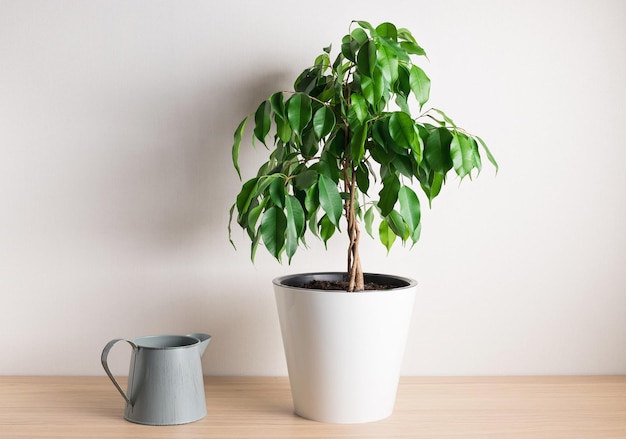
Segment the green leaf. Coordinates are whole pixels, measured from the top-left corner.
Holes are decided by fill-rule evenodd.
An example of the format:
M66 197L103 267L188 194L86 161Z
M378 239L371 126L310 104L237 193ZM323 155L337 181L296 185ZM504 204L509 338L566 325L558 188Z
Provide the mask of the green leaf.
M398 34L396 26L391 23L387 22L385 22L376 27L376 33L380 36L389 38L393 40L397 40Z
M332 236L336 229L336 227L326 214L321 219L319 223L319 235L326 247L328 241Z
M372 205L371 207L367 209L364 215L364 222L366 231L370 237L374 238L373 233L372 227L374 218L374 214L373 212L374 208Z
M413 92L420 105L420 110L424 104L428 101L430 92L430 80L421 68L413 65L410 71L410 77L409 77L411 89Z
M269 192L270 198L278 207L283 208L285 200L285 184L283 178L274 178L269 187Z
M393 158L394 154L388 151L388 149L384 145L376 144L370 144L368 150L370 154L374 161L381 165L388 166L390 162L390 158Z
M253 198L256 198L257 194L256 194L258 186L258 178L254 178L244 183L240 192L237 196L236 201L237 208L239 215L243 215L248 209Z
M339 228L339 221L341 217L343 204L337 185L334 181L325 175L321 174L319 178L318 186L319 192L319 199L320 205L334 226Z
M474 159L472 146L467 137L458 133L454 133L450 148L450 153L455 171L461 179L470 173L474 166Z
M279 113L274 113L274 118L276 125L276 129L277 135L280 140L285 143L289 142L291 140L292 130L289 123L282 117L277 114Z
M376 35L376 32L374 28L369 22L361 20L357 20L356 23L363 28L367 29L369 30L371 35L373 36Z
M429 200L429 204L432 205L432 201L440 192L442 188L443 184L445 180L445 175L439 172L434 172L431 179L430 184L430 189L428 194Z
M441 110L434 108L433 109L434 111L438 113L443 117L445 122L455 128L457 128L457 126L454 122L446 113Z
M314 63L315 66L320 68L322 72L323 71L326 70L330 65L330 58L327 52L320 54L316 59Z
M316 135L318 139L322 139L330 133L335 126L336 122L335 116L332 110L329 109L325 106L321 106L315 113L313 120L313 128Z
M255 114L255 123L254 134L256 138L265 144L265 139L271 127L271 121L270 117L271 111L271 105L269 101L263 101L259 106Z
M317 172L311 169L304 169L296 175L294 179L295 181L295 187L300 190L307 190L311 187L317 182L318 174Z
M309 159L314 157L317 153L319 149L320 145L319 140L316 136L311 126L308 126L303 132L300 141L301 141L300 150L301 154L305 159Z
M402 48L408 53L427 57L426 53L423 48L421 48L409 30L405 28L399 28L398 31L398 38L405 41L400 43Z
M356 55L359 48L361 44L354 38L353 39L350 35L346 35L342 40L341 52L344 57L349 60L356 63Z
M309 216L317 210L319 206L319 192L317 183L317 179L315 183L306 191L305 202L305 208L309 215Z
M416 43L412 42L405 41L400 43L401 46L407 53L416 55L421 56L426 56L426 54L425 50Z
M368 112L367 103L364 97L357 93L353 93L350 98L351 99L349 111L349 119L356 119L360 125L366 120L368 116ZM354 120L350 120L351 125ZM352 117L350 116L355 115Z
M393 141L389 133L389 117L383 117L376 120L372 128L372 137L374 141L384 149L384 162L388 163L391 157L387 152L387 147L389 143Z
M258 230L257 230L253 239L252 238L251 247L251 261L254 262L255 257L258 246L261 239L261 235Z
M407 186L402 186L399 191L398 196L400 207L400 213L406 224L409 230L409 233L413 241L416 242L415 235L420 224L421 216L421 211L419 199L413 190Z
M398 198L398 194L400 187L400 182L398 178L395 174L390 174L383 179L383 187L379 193L379 199L378 206L380 210L383 217L386 217L391 211L396 203Z
M394 169L396 170L406 177L410 179L414 176L414 168L417 167L417 164L414 165L412 159L413 155L397 155L392 159L391 163Z
M362 164L357 167L356 172L356 177L357 185L359 189L363 194L367 194L368 189L370 184L369 173L367 166L364 164Z
M240 148L242 138L246 123L248 118L246 116L241 122L237 128L234 133L234 140L232 148L232 158L233 164L235 168L241 181L241 173L240 168L238 162L239 158Z
M396 103L400 109L402 111L408 114L410 114L410 107L409 107L407 98L403 95L401 94L397 94L395 100Z
M362 94L365 98L374 108L378 108L381 101L383 97L385 87L384 78L382 73L377 67L374 71L379 72L371 77L365 76L361 77L361 90Z
M424 142L422 138L419 134L419 129L418 131L416 126L416 131L417 133L415 139L416 141L412 148L411 152L414 160L417 165L419 165L422 163L423 155L425 147Z
M372 77L377 60L376 57L376 47L375 43L368 39L361 47L357 55L357 66L361 74L368 77Z
M350 36L356 40L359 46L366 42L368 40L368 36L366 32L362 29L360 28L356 28L351 32Z
M392 210L388 216L387 220L389 227L395 235L401 238L402 242L405 242L409 237L409 231L402 217L396 210Z
M318 101L325 102L331 102L337 100L337 88L335 84L332 84L332 81L328 81L319 87L323 87L319 93L316 97Z
M494 157L485 143L480 137L476 136L475 135L475 139L477 139L483 148L484 149L489 161L490 161L495 168L497 173L499 169L499 167Z
M311 119L312 115L312 108L311 99L306 95L301 93L297 93L290 98L287 102L287 114L289 123L291 127L296 134L300 135Z
M440 172L431 172L428 183L427 185L422 184L422 188L428 197L428 203L432 208L432 203L435 198L441 191L441 189L445 180L445 175Z
M411 236L412 244L413 242L412 246L416 244L419 240L421 235L421 231L422 227L420 222L417 227L413 234Z
M257 193L258 194L264 193L271 183L275 181L276 178L280 178L280 174L268 174L270 175L265 175L258 178L258 182L259 182L258 186Z
M402 39L403 40L417 44L417 43L411 32L407 29L405 28L398 28L397 31L398 38Z
M236 205L237 204L233 204L230 209L229 212L229 218L227 230L228 230L228 237L229 241L233 247L234 248L236 249L236 247L233 240L232 239L232 231L231 224L232 226L233 215Z
M443 128L439 128L429 132L424 148L424 156L430 167L433 171L445 174L453 166L450 154L450 142L452 141L452 137L449 131Z
M249 210L248 218L247 223L247 229L249 234L253 239L254 235L254 232L256 228L256 224L259 218L261 213L264 209L267 204L267 198L264 198L260 204L253 208Z
M285 210L287 217L288 224L291 223L295 228L298 237L303 236L305 231L305 213L300 200L294 196L287 194L285 200Z
M285 234L287 226L287 221L283 212L280 208L273 206L266 211L263 217L260 229L263 242L270 254L280 261L280 256L284 248L285 240Z
M386 38L382 38L377 40L378 47L384 47L394 55L399 61L400 65L404 64L409 65L411 61L408 53L404 50L399 42Z
M336 156L332 153L328 151L324 151L321 156L320 160L317 165L313 165L312 168L316 166L319 174L322 174L330 178L331 180L336 182L339 181L340 173L338 161Z
M297 198L291 195L287 195L285 199L285 209L287 222L285 250L290 262L298 247L300 237L303 236L305 224L305 215L301 205Z
M388 254L392 246L395 241L396 237L389 225L386 219L383 218L379 226L379 236L381 243L386 247Z
M398 78L398 70L399 62L397 56L392 49L386 46L381 46L378 51L377 56L377 61L379 65L382 72L383 76L387 83L394 83Z
M389 132L394 142L405 149L409 149L413 147L415 143L416 134L414 122L408 114L401 112L394 112L389 119Z
M474 164L474 166L477 170L478 172L477 176L481 172L482 168L482 162L478 148L478 144L476 140L472 137L467 138L471 144L472 148Z
M315 87L320 76L320 67L313 67L305 70L300 74L294 83L294 87L295 91L305 94L310 94Z
M357 163L361 161L365 154L365 141L367 140L367 136L368 130L367 125L359 125L353 134L351 139L350 146L350 150L351 158L354 163Z
M309 229L316 238L321 239L318 231L319 225L317 221L317 217L316 212L312 212L314 213L312 214L307 215L308 220L307 224Z
M273 109L274 113L281 117L283 119L285 119L285 114L284 112L285 108L283 98L283 92L276 92L270 96L269 100Z
M411 90L410 85L410 71L403 65L398 65L398 80L394 83L395 91L399 94L406 98L410 93ZM410 111L405 111L408 113Z

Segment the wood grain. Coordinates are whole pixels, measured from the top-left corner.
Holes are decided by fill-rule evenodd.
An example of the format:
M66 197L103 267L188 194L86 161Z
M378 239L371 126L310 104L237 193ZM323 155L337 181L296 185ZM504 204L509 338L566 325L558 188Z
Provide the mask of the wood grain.
M469 378L403 377L400 382L395 412L390 418L376 423L352 425L323 424L299 418L293 414L288 382L286 377L205 377L208 416L200 421L180 426L156 427L133 424L123 419L124 401L106 377L0 377L0 438L215 438L356 438L537 439L626 439L626 376L607 377L475 377Z

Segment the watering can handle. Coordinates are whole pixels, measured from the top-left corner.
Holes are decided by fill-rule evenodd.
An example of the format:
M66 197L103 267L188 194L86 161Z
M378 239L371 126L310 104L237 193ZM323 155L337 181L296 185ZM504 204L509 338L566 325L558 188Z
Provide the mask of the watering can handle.
M116 343L121 341L125 341L131 345L134 350L137 350L137 345L131 341L126 339L113 339L105 346L102 352L101 359L102 364L104 369L106 373L125 400L128 404L132 406L132 404L130 400L114 377L109 368L107 360L108 354L110 350Z

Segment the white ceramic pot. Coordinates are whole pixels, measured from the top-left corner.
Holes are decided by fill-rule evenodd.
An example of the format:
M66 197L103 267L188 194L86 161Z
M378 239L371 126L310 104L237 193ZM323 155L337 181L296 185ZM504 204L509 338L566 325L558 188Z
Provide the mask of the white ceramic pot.
M358 292L312 290L289 285L300 285L313 279L337 280L343 277L343 273L310 273L278 278L273 281L286 357L295 413L303 418L330 423L360 423L381 420L392 414L404 351L411 319L417 284L414 280L393 276L366 274L366 282L390 283L399 287L390 290Z

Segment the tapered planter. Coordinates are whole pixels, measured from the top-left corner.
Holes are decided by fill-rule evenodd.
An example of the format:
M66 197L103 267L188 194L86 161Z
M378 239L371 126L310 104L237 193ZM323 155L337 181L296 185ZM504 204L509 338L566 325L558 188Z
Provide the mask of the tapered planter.
M414 280L389 275L366 274L366 282L396 285L395 289L352 293L341 291L312 290L300 287L313 279L342 280L344 273L311 273L280 277L273 281L295 412L299 416L313 420L332 423L360 423L381 420L392 414L404 351L411 319L417 284Z

